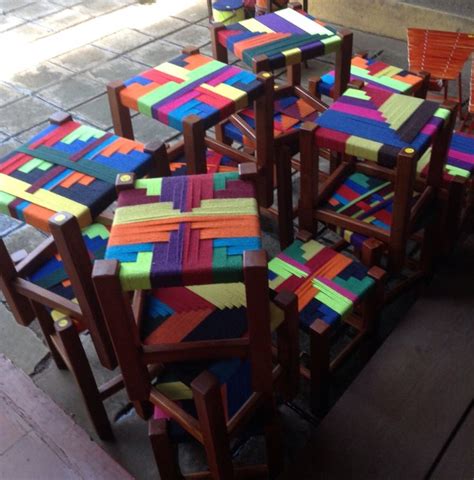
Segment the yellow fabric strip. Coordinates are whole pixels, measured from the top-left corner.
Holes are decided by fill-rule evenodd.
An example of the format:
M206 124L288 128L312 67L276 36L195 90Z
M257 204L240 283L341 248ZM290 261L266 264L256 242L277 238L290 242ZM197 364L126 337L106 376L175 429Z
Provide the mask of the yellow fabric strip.
M348 155L357 156L369 160L377 162L378 157L378 153L384 144L355 136L350 136L346 142L346 152Z
M344 93L345 96L347 96L359 99L366 100L371 100L371 98L364 90L360 90L351 88L348 88Z
M301 248L304 252L303 256L306 260L310 260L312 258L325 247L324 245L315 240L310 240L310 241L303 243Z
M200 86L216 94L233 101L236 105L236 110L240 110L248 106L248 100L247 93L230 85L222 83L214 87L205 83Z
M240 26L241 25L245 28L251 32L262 33L274 33L274 31L265 25L261 23L255 18L250 18L248 19L240 22Z
M78 220L81 227L84 227L92 223L92 219L89 209L85 206L52 192L40 188L32 194L25 191L32 186L28 183L0 173L0 191L4 192L36 205L56 212L61 211L66 211L75 216Z
M385 69L381 70L372 76L377 77L388 76L388 77L396 75L403 70L398 67L388 65Z
M155 386L157 390L168 398L173 401L184 400L189 400L193 398L192 391L189 387L182 382L178 381L172 382L160 383Z
M425 100L414 97L398 94L394 94L387 99L378 110L379 110L393 129L397 131L411 116L413 113Z
M243 283L239 282L239 283L218 284L208 285L202 285L187 287L192 292L201 297L221 310L225 308L238 308L246 306L245 288Z

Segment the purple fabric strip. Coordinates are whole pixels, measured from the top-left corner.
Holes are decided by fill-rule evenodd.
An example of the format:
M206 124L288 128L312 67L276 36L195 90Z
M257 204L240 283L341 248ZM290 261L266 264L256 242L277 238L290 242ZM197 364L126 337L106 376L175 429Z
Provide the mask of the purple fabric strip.
M187 176L180 176L178 177L169 177L163 178L162 183L161 197L161 202L173 202L173 209L180 209L182 212L185 207L185 199L187 183Z
M263 15L256 18L257 21L271 29L276 33L306 34L306 32L275 13L270 13L272 14Z

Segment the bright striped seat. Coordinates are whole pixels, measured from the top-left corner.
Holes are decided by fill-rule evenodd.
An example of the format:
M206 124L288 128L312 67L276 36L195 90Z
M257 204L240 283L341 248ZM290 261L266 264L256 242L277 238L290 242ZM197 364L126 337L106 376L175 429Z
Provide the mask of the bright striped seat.
M341 39L336 30L323 24L302 10L288 8L282 10L228 25L218 33L218 40L220 44L249 66L253 68L253 62L256 57L263 55L267 57L269 69L275 69L297 64L310 59L337 51L340 47Z
M393 203L394 193L393 186L390 182L374 176L370 176L363 173L358 172L348 176L344 181L333 193L327 201L322 206L322 208L346 215L351 218L359 220L378 228L389 232L392 224ZM345 230L338 227L337 232L353 245L360 248L367 237L358 233L354 233L349 230ZM419 195L415 193L412 201L414 204Z
M455 176L459 176L468 179L474 172L474 136L460 132L454 132L452 138L445 167L444 180L449 181ZM429 149L418 162L418 171L423 176L427 175L431 151L431 149Z
M145 152L142 144L70 120L58 125L50 125L35 136L28 142L4 157L0 161L0 212L16 218L46 231L48 230L48 220L55 212L66 211L77 217L81 228L91 224L95 217L111 204L115 198L115 177L122 172L134 172L141 177L149 171L152 161L151 155Z
M238 168L238 163L231 158L218 153L210 149L207 149L206 154L207 173L216 173L235 172ZM187 175L187 166L184 154L170 162L170 168L172 176Z
M304 242L297 240L269 262L269 283L272 290L277 293L284 290L294 292L298 298L298 306L300 318L300 327L307 331L316 319L320 319L330 326L333 327L346 318L352 311L355 304L362 300L367 293L375 284L373 278L368 275L368 269L357 261L350 258L315 240Z
M351 59L351 81L358 80L363 81L365 85L370 85L394 93L407 94L416 91L422 84L423 78L408 71L395 66L390 65L375 59L370 59L357 55ZM330 71L321 77L318 87L318 93L331 97L333 97L333 90L335 82L335 71Z
M318 115L317 110L307 103L302 99L292 95L279 99L274 102L274 136L277 137L285 133L294 132L298 130L302 123L306 121L315 121ZM243 136L241 131L231 123L227 122L224 129L226 136L237 142L246 144L249 141ZM255 111L252 109L245 109L238 114L252 127L255 128Z
M69 279L60 256L56 255L42 264L29 275L28 280L41 287L69 300L75 301L75 296ZM83 240L88 251L91 261L104 258L109 233L106 227L100 224L93 224L82 230ZM64 318L64 314L56 310L52 310L51 315L54 320L58 321ZM83 330L85 326L78 323L76 319L72 319L79 330Z
M391 93L369 85L363 90L349 89L326 111L319 116L315 123L320 127L316 130L316 144L320 147L329 148L330 150L374 161L383 166L391 168L395 166L400 151L405 148L412 148L420 155L424 154L450 115L449 111L432 102L409 96Z
M258 211L254 188L251 182L239 179L238 172L222 173L137 180L131 187L120 192L106 255L107 259L120 260L120 279L125 290L148 289L153 287L219 283L241 281L243 273L243 252L247 250L260 250L261 238Z
M197 115L202 121L205 129L210 128L233 113L249 105L263 93L263 87L254 74L234 66L223 63L201 54L183 54L131 78L124 82L125 88L120 90L120 100L123 106L141 113L181 131L183 130L183 120L190 115Z

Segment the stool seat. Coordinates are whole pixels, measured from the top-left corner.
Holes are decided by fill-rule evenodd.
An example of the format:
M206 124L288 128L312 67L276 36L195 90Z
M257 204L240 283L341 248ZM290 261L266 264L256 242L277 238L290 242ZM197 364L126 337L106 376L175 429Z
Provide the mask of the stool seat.
M148 289L153 287L221 283L239 281L243 279L243 252L247 250L259 250L261 246L261 236L255 190L251 182L239 178L238 172L222 173L137 180L119 194L118 202L106 255L107 259L120 260L120 279L125 290Z
M205 129L210 128L233 113L248 106L263 93L263 86L254 74L236 67L215 60L211 57L196 53L197 54L184 54L135 76L123 83L125 87L120 92L120 100L124 106L150 117L181 131L183 130L183 119L192 114L197 115L202 121Z
M76 301L74 293L69 279L60 256L56 255L47 260L32 272L28 276L28 280L37 285L43 288L69 300ZM100 224L95 223L83 229L82 234L85 245L92 261L104 258L109 232L105 226ZM64 314L57 310L52 310L51 315L54 320L58 321L66 317ZM72 319L79 332L87 328L76 319Z
M344 180L334 191L321 208L343 214L348 217L359 220L363 222L386 231L390 231L392 222L394 192L392 183L377 177L358 172L348 176ZM367 238L366 236L346 230L338 229L338 231L344 238L355 246L359 248ZM412 198L412 206L420 196L416 191Z
M471 177L474 172L474 136L460 132L454 132L451 140L444 172L444 180L448 182L452 180L454 176L462 177L467 179ZM417 167L422 176L427 176L431 152L430 148L419 161Z
M358 80L363 81L365 85L370 85L394 93L406 94L416 91L422 84L423 78L399 67L394 66L375 59L370 59L357 55L351 59L350 81ZM321 77L318 87L318 93L331 97L333 97L333 90L335 82L335 71L330 71Z
M0 212L26 222L48 232L48 220L55 212L66 211L74 215L78 220L81 228L91 224L94 218L115 200L115 178L122 171L131 171L142 177L151 168L152 156L144 151L143 145L101 130L70 120L58 125L50 125L35 136L28 142L0 159Z
M310 59L334 52L340 48L341 39L336 30L323 24L302 10L287 8L273 13L270 13L229 25L218 32L218 40L220 44L249 66L253 68L253 62L256 57L263 55L267 57L268 69L275 69L297 64Z
M392 169L396 165L398 155L403 148L412 148L421 156L430 146L434 138L449 118L450 112L436 103L409 96L391 93L369 85L363 90L349 89L323 113L317 118L316 123L320 128L316 129L316 145L327 148L333 151L363 158Z
M206 151L206 157L207 173L230 172L236 172L238 169L238 163L229 157L216 152L208 148ZM187 175L187 163L184 154L170 162L171 175L176 176Z
M304 100L293 95L290 95L279 99L274 102L274 138L286 133L297 131L302 124L307 121L314 122L318 115L316 109L304 101ZM224 128L226 136L239 143L246 143L246 139L238 128L228 121ZM249 108L238 113L252 128L255 128L255 111Z
M269 262L269 284L271 289L277 293L284 290L294 292L298 298L298 304L300 327L307 330L316 319L320 319L330 326L333 327L346 318L352 312L353 308L375 285L375 281L368 274L368 269L359 262L330 248L315 240L304 242L297 240Z

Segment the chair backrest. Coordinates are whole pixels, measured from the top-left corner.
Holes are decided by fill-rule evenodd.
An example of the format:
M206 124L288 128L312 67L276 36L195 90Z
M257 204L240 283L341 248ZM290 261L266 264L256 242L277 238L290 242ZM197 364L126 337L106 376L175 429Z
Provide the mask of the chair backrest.
M426 71L430 73L432 77L445 80L453 80L457 78L470 55L474 50L474 35L465 33L441 31L413 28L407 29L409 70L416 72Z

